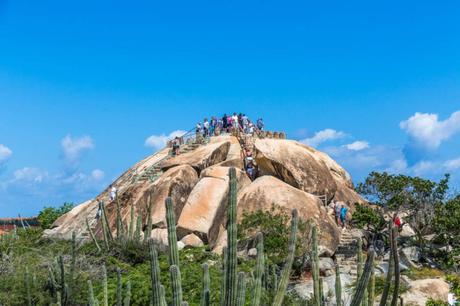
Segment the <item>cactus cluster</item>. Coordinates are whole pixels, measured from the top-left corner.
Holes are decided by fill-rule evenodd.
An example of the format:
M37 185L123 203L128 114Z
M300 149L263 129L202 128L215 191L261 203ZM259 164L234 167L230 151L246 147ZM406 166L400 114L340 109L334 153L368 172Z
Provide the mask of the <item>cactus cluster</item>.
M257 254L254 270L250 274L238 271L237 248L237 191L236 172L234 168L229 169L229 195L227 215L227 246L223 248L222 275L220 298L220 306L241 306L245 305L258 306L267 304L264 295L271 295L273 306L282 306L284 300L295 256L299 218L297 210L292 210L292 215L287 257L281 271L274 265L268 265L264 248L264 236L259 232L255 238ZM168 242L169 281L172 292L172 299L167 301L165 291L161 276L157 250L153 240L149 238L152 228L150 196L148 199L147 226L145 234L150 260L150 279L151 283L150 306L179 306L188 305L184 298L177 241L176 222L172 199L168 197L165 202ZM49 282L54 302L58 305L72 305L76 279L77 251L77 240L74 233L72 237L71 257L66 266L62 255L57 257L56 263L49 266ZM117 228L115 240L111 232L104 206L101 205L102 232L104 243L101 248L87 220L86 225L92 240L98 251L109 250L111 243L134 241L141 243L142 218L132 208L128 225L126 229L121 221L119 202L117 202ZM357 283L350 306L372 306L375 302L374 252L371 247L365 260L362 251L362 242L359 238L357 256L358 276ZM399 281L399 266L397 246L397 230L391 227L390 244L391 252L389 269L380 306L385 306L389 298L390 284L394 279L395 288L391 298L391 305L397 305L400 300L398 295ZM311 250L310 254L313 283L313 305L318 306L326 305L326 299L323 292L323 281L321 277L318 244L318 228L313 223L311 233ZM130 306L132 297L130 281L122 282L122 270L117 268L115 304L119 306ZM88 296L88 305L109 306L109 300L106 265L102 266L102 290L101 301L95 297L92 280L87 280ZM211 306L210 272L209 264L202 265L201 306ZM343 306L340 267L336 264L335 299L336 305ZM24 286L26 294L26 305L33 305L31 290L33 280L27 267L24 276ZM250 301L247 300L247 291L250 291Z

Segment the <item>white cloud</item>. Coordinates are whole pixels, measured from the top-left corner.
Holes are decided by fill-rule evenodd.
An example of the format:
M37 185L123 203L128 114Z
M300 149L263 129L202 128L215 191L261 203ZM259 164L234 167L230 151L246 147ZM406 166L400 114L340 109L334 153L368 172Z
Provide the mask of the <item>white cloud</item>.
M460 158L455 159L449 160L448 160L443 163L443 165L446 169L446 170L450 171L454 171L460 169Z
M366 149L370 147L368 142L364 141L355 141L355 142L345 145L345 147L349 150L356 151L360 151Z
M103 179L105 175L104 171L103 171L99 169L94 169L91 173L91 177L95 180L99 180Z
M12 182L19 182L17 181L28 182L39 183L43 182L44 179L48 177L48 173L47 172L35 167L25 167L14 171L13 175L13 179Z
M9 159L12 155L12 150L6 146L2 144L0 144L0 164L4 162Z
M438 114L422 113L416 113L408 119L400 123L400 128L404 130L409 136L411 141L415 143L418 146L432 150L438 148L442 142L448 139L460 131L460 111L453 112L450 117L443 121L439 121Z
M328 141L340 139L345 137L346 135L345 133L341 131L337 131L333 129L325 129L315 133L313 137L300 140L300 142L313 147L316 147L322 143Z
M168 135L163 134L159 135L152 135L148 137L145 141L145 146L150 147L157 150L161 149L166 146L167 141L171 140L172 139L177 136L181 136L186 133L186 131L178 130L172 132Z
M73 163L77 163L82 151L93 149L95 146L93 141L90 136L85 136L78 138L74 138L73 139L71 135L67 135L62 139L61 144L63 151L64 157L68 162Z

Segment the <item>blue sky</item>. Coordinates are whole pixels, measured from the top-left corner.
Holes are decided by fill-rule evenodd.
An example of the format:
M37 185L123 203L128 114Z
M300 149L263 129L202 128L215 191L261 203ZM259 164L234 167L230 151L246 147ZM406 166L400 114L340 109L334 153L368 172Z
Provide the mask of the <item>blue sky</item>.
M452 187L460 187L460 178L456 174L460 168L460 74L460 3L446 0L441 5L431 1L388 1L384 3L349 1L298 2L290 1L110 1L42 1L0 0L0 216L33 215L45 205L58 205L65 201L80 202L94 195L126 169L153 151L173 131L190 129L196 121L210 115L233 111L244 112L253 118L263 117L269 129L286 131L289 137L303 141L329 153L349 171L357 183L371 170L385 170L437 179L445 172L453 173Z

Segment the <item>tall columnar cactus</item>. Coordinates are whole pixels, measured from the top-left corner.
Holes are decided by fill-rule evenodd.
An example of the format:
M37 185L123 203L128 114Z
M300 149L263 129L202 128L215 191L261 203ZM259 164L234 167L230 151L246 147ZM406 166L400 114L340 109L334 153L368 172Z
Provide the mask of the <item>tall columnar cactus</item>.
M99 303L96 303L96 302L94 294L93 286L91 280L89 280L87 281L88 287L88 302L89 306L97 306L95 305Z
M358 281L354 296L353 297L350 306L360 306L364 297L364 293L366 290L368 286L370 278L371 272L374 262L375 253L371 248L368 252L367 260L366 261L363 272L361 276Z
M236 306L243 306L245 305L246 289L246 283L245 274L244 272L240 272L238 275L237 284L237 301Z
M147 200L148 207L147 205L147 225L146 229L144 233L144 243L148 241L150 239L152 230L152 219L151 215L152 207L151 196L149 192Z
M131 281L128 280L126 286L126 292L125 297L123 301L123 306L130 306L131 302Z
M122 306L122 284L121 269L117 267L117 284L116 301L116 305L118 306Z
M398 231L396 227L393 227L392 230L392 240L391 238L393 256L394 264L395 275L394 280L394 286L393 295L391 303L391 306L396 306L398 303L399 290L400 282L400 276L399 257L397 243L397 241Z
M200 306L209 306L210 304L210 282L209 267L207 263L206 263L202 265L203 269L203 275L202 288L201 301Z
M65 276L65 270L64 263L62 255L61 254L58 258L58 262L60 271L60 291L61 303L62 305L66 305L67 304L68 294L68 287L66 283Z
M103 306L108 306L108 288L107 275L107 271L105 263L102 267L103 273L103 279L102 283L103 291Z
M359 280L360 277L362 273L364 263L362 251L362 240L363 239L359 238L357 240L357 279Z
M357 281L358 281L363 271L364 259L362 249L362 240L360 236L357 240ZM362 301L361 306L367 306L368 300L368 296L367 287L364 292L364 296Z
M90 226L88 218L86 218L86 224L88 233L89 233L91 238L97 249L100 254L101 250L101 249L97 240Z
M29 271L27 266L26 265L24 278L26 293L27 305L30 306L32 306L31 286L30 277Z
M335 282L335 292L336 302L337 306L343 306L342 297L342 288L341 283L340 268L338 264L336 264L335 273L336 273Z
M237 226L236 222L237 208L237 192L236 169L232 167L229 171L229 175L230 181L229 185L230 193L229 197L227 229L227 245L228 243L227 251L228 255L227 260L226 283L225 302L225 306L236 306L237 290L237 273L236 269L237 265Z
M134 234L134 241L138 242L139 243L141 242L141 238L142 224L142 216L140 215L137 216L136 224L136 228Z
M134 205L131 205L130 216L130 221L128 231L128 239L131 240L133 239L134 231L135 222L135 218Z
M277 269L275 265L272 265L272 288L275 292L278 290L279 284L278 280L279 282L277 271Z
M374 305L375 297L375 265L373 265L371 270L370 283L369 281L368 292L368 306L372 306Z
M165 289L163 285L160 285L160 296L161 294L160 298L161 304L163 306L168 306L166 300L165 295L166 297L165 293Z
M298 212L295 208L293 211L292 209L291 230L289 239L288 252L287 259L282 271L278 289L274 298L273 306L280 306L282 305L289 279L291 272L293 261L294 261L296 245L297 236L298 218Z
M264 243L264 242L262 233L258 233L256 238L257 242L257 253L256 266L255 270L253 291L252 298L253 296L251 306L260 306L261 299L262 293L262 280L264 275L265 267Z
M387 302L390 288L393 276L394 266L393 242L392 244L393 236L392 238L393 234L391 228L389 233L390 237L390 255L388 263L388 269L387 273L384 287L379 305L380 306L385 306Z
M71 295L73 290L74 290L75 271L76 267L76 234L74 230L72 233L71 253L71 263L69 279L70 281L70 286L71 291L69 295Z
M123 225L121 215L121 209L119 196L117 194L116 199L116 223L117 239L120 240L122 239L124 234L123 231Z
M179 268L179 255L177 245L176 223L174 209L171 197L167 197L165 201L166 211L166 219L167 223L168 237L169 262L170 266L175 265Z
M104 203L102 201L101 203L101 207L103 218L103 230L105 229L108 240L107 238L108 241L109 239L113 241L113 236L112 232L110 228L110 224L108 221L107 213L105 207Z
M149 239L150 263L151 261L151 271L152 293L152 300L154 306L163 306L162 300L164 299L164 293L161 288L160 274L160 270L157 251L155 247L152 239Z
M319 262L318 245L318 237L316 224L312 223L312 240L311 263L312 270L313 286L313 290L314 306L321 306L321 296L322 296L320 288Z
M171 265L170 268L170 273L172 288L172 292L173 296L172 301L172 306L180 306L182 302L182 293L181 276L179 268L175 265Z
M222 256L222 274L221 289L220 306L225 306L226 300L225 301L227 289L227 270L228 256L227 247L223 247Z

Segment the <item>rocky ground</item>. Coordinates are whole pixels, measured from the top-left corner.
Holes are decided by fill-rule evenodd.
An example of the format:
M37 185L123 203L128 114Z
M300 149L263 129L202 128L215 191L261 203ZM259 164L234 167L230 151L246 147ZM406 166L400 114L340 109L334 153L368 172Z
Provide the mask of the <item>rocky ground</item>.
M296 208L301 219L315 221L320 232L321 273L324 278L325 295L334 288L335 277L333 257L340 264L342 285L346 302L350 298L350 286L356 279L356 238L362 234L355 230L342 230L338 228L327 204L332 200L347 203L366 203L354 190L350 175L328 155L293 140L224 135L210 138L206 143L191 143L183 145L178 156L170 156L168 147L139 162L118 178L113 184L118 189L122 220L127 226L130 222L132 207L136 216L140 216L145 227L149 211L154 227L151 236L159 245L167 246L167 236L164 201L168 196L172 197L175 208L179 246L197 246L208 245L218 254L226 244L226 211L229 189L228 167L237 167L238 201L238 219L246 212L261 210L269 211L273 204L287 213ZM76 232L78 239L88 239L86 223L87 218L96 235L101 235L101 224L95 218L99 206L95 198L81 204L55 222L52 229L45 232L47 237L70 238L72 232ZM406 304L423 305L428 297L446 299L449 287L442 279L431 279L415 280L405 279L410 289L403 295ZM252 182L243 170L243 158L242 148L245 144L253 150L261 175ZM116 201L110 201L108 188L98 196L105 203L111 230L116 231ZM290 287L299 295L306 298L313 293L311 279L305 278ZM386 262L382 259L377 270L385 273ZM409 259L402 267L411 266L413 256L406 254ZM355 208L350 204L350 212Z

